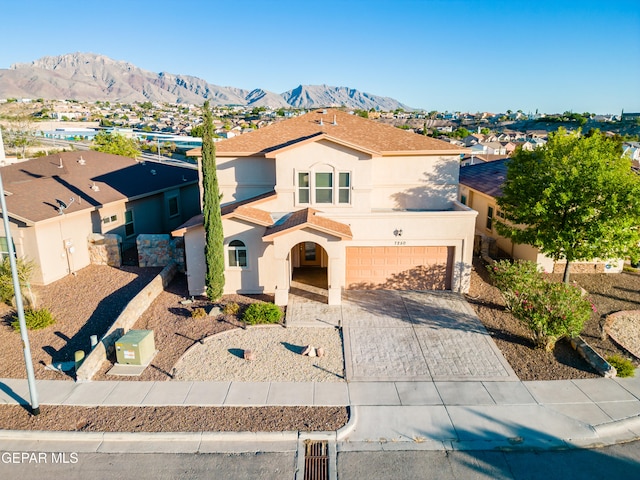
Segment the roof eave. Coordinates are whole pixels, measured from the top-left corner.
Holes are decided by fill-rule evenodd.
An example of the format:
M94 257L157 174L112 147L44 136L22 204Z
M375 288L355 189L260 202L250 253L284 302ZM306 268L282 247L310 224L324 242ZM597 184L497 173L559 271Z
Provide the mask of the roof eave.
M269 234L262 237L264 241L270 241L279 236L306 228L316 230L320 232L329 234L342 240L348 240L352 239L352 235L346 234L333 230L325 228L319 226L309 222L304 223Z

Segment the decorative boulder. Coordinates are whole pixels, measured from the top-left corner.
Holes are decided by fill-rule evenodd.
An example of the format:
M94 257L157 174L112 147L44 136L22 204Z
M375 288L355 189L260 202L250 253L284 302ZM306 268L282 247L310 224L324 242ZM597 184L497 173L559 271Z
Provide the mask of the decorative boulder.
M325 353L324 349L322 347L318 347L316 350L317 357L324 357Z
M244 350L243 353L243 358L250 361L255 359L255 353L251 350Z

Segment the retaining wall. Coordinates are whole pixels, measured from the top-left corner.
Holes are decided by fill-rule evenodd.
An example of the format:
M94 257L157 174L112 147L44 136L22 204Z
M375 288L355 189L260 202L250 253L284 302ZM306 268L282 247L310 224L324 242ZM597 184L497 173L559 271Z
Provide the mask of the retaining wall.
M146 286L131 300L96 346L86 357L80 367L76 372L76 382L90 381L100 368L103 362L114 349L115 342L131 329L138 319L170 282L177 271L177 266L175 262L171 262Z

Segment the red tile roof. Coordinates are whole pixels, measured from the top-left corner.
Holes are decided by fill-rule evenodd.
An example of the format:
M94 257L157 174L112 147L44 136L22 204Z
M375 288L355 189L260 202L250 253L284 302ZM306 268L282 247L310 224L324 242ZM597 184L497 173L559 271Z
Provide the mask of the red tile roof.
M318 230L338 237L342 239L352 239L352 233L348 225L317 215L318 211L311 208L307 208L292 213L286 217L281 223L277 223L266 230L263 239L269 240L276 236L283 234L289 231L298 230L304 228L309 228Z
M216 156L266 156L271 152L308 140L325 138L381 155L402 154L435 154L442 153L455 155L469 150L433 138L405 131L395 127L367 119L336 109L320 109L303 115L279 122L257 130L216 143ZM188 153L192 156L200 156L200 149L193 149Z

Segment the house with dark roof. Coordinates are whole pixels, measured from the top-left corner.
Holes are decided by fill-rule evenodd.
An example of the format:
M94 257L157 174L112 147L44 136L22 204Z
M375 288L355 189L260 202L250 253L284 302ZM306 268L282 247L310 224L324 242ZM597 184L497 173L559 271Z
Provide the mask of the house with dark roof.
M299 272L313 270L329 304L340 304L343 289L370 288L468 291L476 212L458 203L457 196L460 154L468 150L442 141L408 132L335 109L313 111L230 139L216 143L217 174L221 193L225 256L225 293L272 293L278 305L286 305L292 280ZM184 237L188 285L191 296L205 293L204 229L202 215L191 219L172 233ZM199 158L201 150L195 149L190 154Z
M143 233L168 233L199 212L198 176L196 169L151 162L139 162L131 158L91 151L75 151L51 155L5 166L1 170L12 237L17 256L33 261L37 267L32 280L33 284L48 284L91 264L89 240L95 234L117 234L124 244L134 245L137 235ZM6 255L6 235L0 223L0 245L4 246L1 254Z
M476 163L465 166L460 169L459 184L459 201L478 212L475 226L476 236L488 240L505 254L511 258L531 261L536 263L546 272L563 273L565 266L565 261L556 262L539 251L537 247L524 244L515 244L509 239L498 234L496 228L496 222L505 219L497 203L497 198L502 195L502 186L506 179L508 157L484 163ZM583 273L601 272L618 273L622 270L623 262L619 260L605 261L594 260L583 262L572 262L572 271Z

